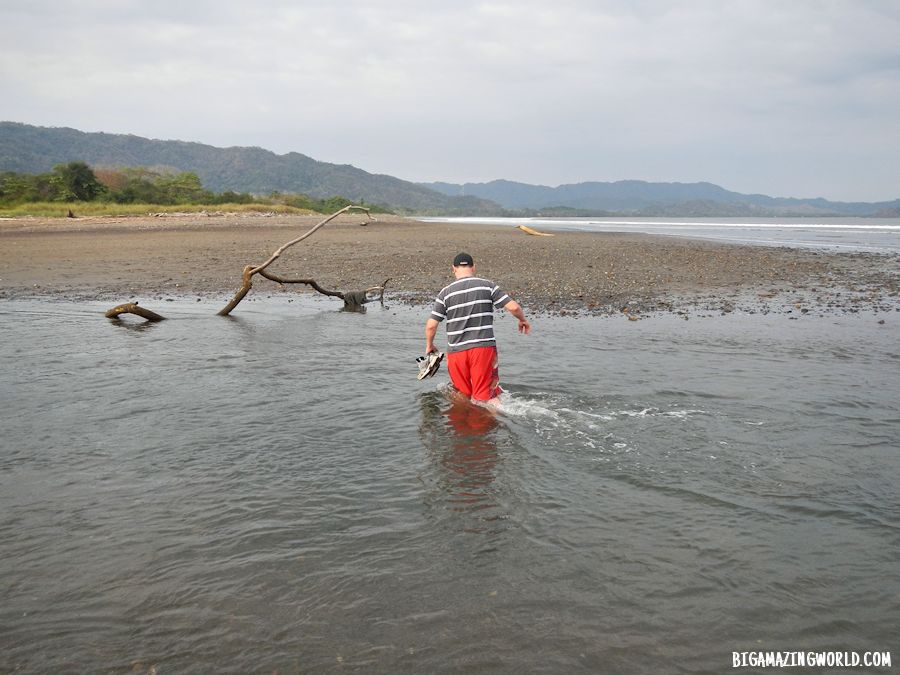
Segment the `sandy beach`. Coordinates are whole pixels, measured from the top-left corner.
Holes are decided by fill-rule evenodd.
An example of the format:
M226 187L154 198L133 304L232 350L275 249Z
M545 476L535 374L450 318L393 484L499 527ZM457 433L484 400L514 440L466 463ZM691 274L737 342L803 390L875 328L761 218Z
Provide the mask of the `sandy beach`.
M781 312L795 314L895 310L900 309L897 256L856 253L837 253L738 245L638 234L557 233L554 237L530 236L512 227L469 224L437 224L386 216L361 227L365 215L348 215L334 221L290 250L270 269L278 275L312 277L325 287L347 292L375 285L388 278L388 300L425 304L450 278L450 259L461 249L475 256L478 272L497 281L533 313L627 313L634 317L653 312ZM61 300L106 300L112 303L136 300L149 307L170 297L197 297L228 300L239 285L242 267L263 262L279 246L303 233L322 218L316 216L216 215L195 214L160 217L53 219L0 219L0 298L49 298ZM304 285L283 288L259 278L252 293L309 292Z

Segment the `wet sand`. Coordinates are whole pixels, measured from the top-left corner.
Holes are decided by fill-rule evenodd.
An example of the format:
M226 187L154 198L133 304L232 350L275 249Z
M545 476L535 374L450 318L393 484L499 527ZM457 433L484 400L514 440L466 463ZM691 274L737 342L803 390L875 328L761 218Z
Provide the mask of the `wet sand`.
M900 311L900 276L897 256L862 253L837 253L730 244L639 234L605 233L557 233L552 237L531 236L509 226L427 223L388 216L362 227L365 216L343 216L287 251L269 270L285 277L310 277L326 288L352 292L389 280L386 299L425 305L450 278L450 260L461 249L474 255L478 273L496 281L532 313L625 313L634 317L656 312L781 312L796 315L863 311ZM322 218L314 216L242 215L56 219L0 219L0 298L42 298L120 302L136 300L149 307L173 297L200 297L228 301L239 285L243 266L263 263L276 248L302 234ZM258 276L251 294L311 292L304 286L280 287Z

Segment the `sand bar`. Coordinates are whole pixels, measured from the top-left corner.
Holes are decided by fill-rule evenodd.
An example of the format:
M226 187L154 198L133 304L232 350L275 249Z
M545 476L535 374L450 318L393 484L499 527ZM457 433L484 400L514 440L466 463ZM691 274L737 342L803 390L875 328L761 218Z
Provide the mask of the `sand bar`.
M389 278L388 299L425 304L450 280L450 259L461 249L473 254L480 274L494 279L532 312L553 313L587 312L600 314L627 313L638 316L653 312L742 311L822 314L863 310L896 311L900 306L897 256L860 253L837 253L732 244L640 234L558 232L552 237L530 236L512 226L428 223L388 216L362 227L364 216L343 216L287 252L271 269L279 275L313 277L323 286L343 291L365 288ZM140 301L148 307L168 297L221 298L224 305L239 284L242 267L263 262L276 248L302 233L322 218L314 216L250 215L192 216L56 219L25 218L0 220L0 298L50 298L64 300ZM252 293L307 292L304 287L283 288L260 278Z

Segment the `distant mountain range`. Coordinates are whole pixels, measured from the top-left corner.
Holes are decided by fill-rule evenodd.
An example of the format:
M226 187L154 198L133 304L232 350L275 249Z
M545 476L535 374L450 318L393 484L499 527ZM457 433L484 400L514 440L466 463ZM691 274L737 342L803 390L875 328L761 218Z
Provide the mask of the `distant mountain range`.
M228 190L266 195L274 191L302 193L318 198L340 195L354 201L381 204L412 213L452 215L642 215L680 217L724 216L900 216L900 200L876 203L847 203L816 199L777 198L736 193L710 183L589 182L551 187L500 180L484 183L414 183L386 175L369 173L356 167L318 161L295 151L282 156L258 147L219 148L192 142L147 139L140 136L82 132L71 128L46 128L11 122L0 122L0 170L42 174L58 164L80 159L95 167L141 166L195 172L207 188L217 192Z
M552 187L497 180L492 182L457 184L436 182L421 184L450 196L470 196L492 201L508 209L526 209L538 211L564 211L568 209L596 215L602 213L678 217L728 216L823 216L832 215L855 216L900 216L900 200L879 203L833 202L820 198L812 199L776 198L759 194L740 194L707 182L691 183L653 183L631 180L612 182L586 182Z

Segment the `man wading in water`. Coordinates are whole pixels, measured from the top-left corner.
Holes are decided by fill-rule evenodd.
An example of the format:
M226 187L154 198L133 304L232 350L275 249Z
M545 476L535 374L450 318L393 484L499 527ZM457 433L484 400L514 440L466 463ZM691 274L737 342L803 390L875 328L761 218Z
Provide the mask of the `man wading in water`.
M473 258L468 253L460 253L454 258L452 270L456 280L438 293L430 316L425 324L426 354L437 351L434 341L439 323L446 320L448 346L447 355L450 377L455 388L474 402L498 407L500 393L497 349L493 329L493 308L504 308L518 320L518 331L527 335L532 328L520 306L491 281L476 276Z

